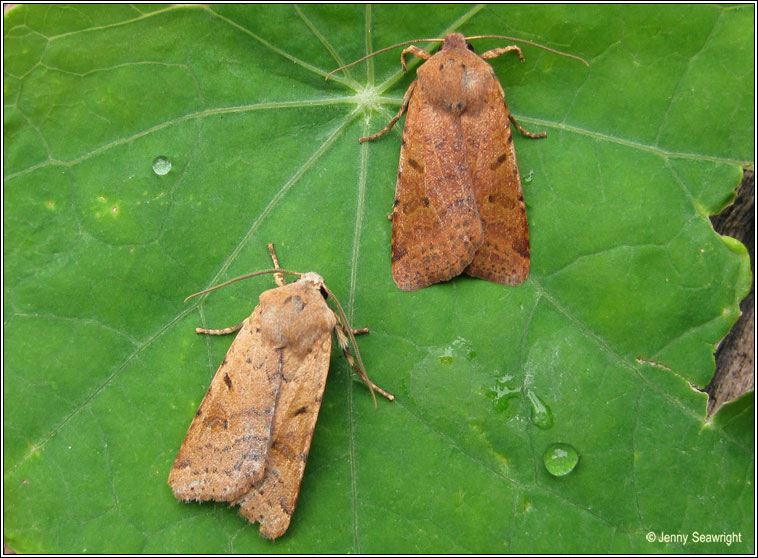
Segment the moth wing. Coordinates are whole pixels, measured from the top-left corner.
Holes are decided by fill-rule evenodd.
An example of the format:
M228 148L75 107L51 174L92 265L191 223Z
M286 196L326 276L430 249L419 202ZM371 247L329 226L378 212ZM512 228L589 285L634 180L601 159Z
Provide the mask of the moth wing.
M329 367L331 350L331 335L335 322L332 312L317 289L313 289L304 299L315 315L310 319L311 333L317 332L318 336L310 343L309 350L296 351L290 347L284 349L283 378L274 420L273 439L269 452L267 472L263 480L239 500L241 514L253 522L260 522L260 534L271 539L281 536L287 529L294 511L322 399Z
M417 81L408 108L403 134L394 207L392 215L393 226L392 243L392 272L394 281L400 289L407 291L415 290L459 275L469 265L482 239L482 229L467 165L465 145L460 120L448 111L442 110L428 102L422 85Z
M183 500L197 500L234 501L263 477L272 437L274 411L281 385L282 351L265 345L261 338L260 318L261 310L259 305L251 316L247 318L216 373L186 435L169 476L169 484L177 498Z
M524 281L529 274L530 258L529 238L526 211L505 98L501 85L490 68L493 84L487 90L486 98L479 113L474 115L463 114L461 120L466 138L470 169L472 173L476 200L483 228L482 242L465 272L469 275L507 285L517 285Z

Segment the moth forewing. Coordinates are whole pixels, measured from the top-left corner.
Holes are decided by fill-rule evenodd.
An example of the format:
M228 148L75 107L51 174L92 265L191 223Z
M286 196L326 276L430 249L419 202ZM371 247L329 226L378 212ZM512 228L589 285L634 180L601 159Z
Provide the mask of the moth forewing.
M470 182L465 142L459 119L445 111L437 110L429 98L421 77L419 77L420 87L416 88L410 100L403 135L392 219L392 275L397 285L403 290L414 290L460 275L473 257L476 249L481 242L482 227L474 196L474 190Z
M233 501L248 492L250 487L261 480L265 472L271 440L273 422L282 376L280 371L282 355L280 350L273 350L264 344L261 335L261 308L257 307L251 316L247 318L217 371L190 426L170 473L169 484L177 498L183 500L198 500Z
M284 291L285 287L264 293L270 301L269 308L283 308L284 312L271 312L271 320L266 329L276 345L282 345L282 381L273 422L272 441L268 456L267 473L263 480L238 501L241 513L251 521L260 523L260 533L267 538L277 538L286 531L296 504L308 454L322 399L329 367L333 331L336 324L334 313L326 304L318 284L304 277L292 286L303 284L301 289Z
M465 271L468 275L507 285L517 285L523 282L529 274L530 262L529 235L525 205L513 138L509 121L510 117L502 88L490 67L490 83L477 111L473 113L465 112L461 114L461 123L466 139L466 152L474 155L470 168L475 197L483 231L482 241ZM481 59L481 64L489 65Z

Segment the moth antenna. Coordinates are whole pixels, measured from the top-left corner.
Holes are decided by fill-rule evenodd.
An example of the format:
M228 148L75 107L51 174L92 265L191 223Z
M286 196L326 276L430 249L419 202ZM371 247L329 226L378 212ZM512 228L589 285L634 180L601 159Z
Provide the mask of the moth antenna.
M480 35L465 38L467 41L487 38L507 40L530 45L558 55L574 59L580 61L589 67L590 65L588 61L578 56L563 52L532 41L508 36L496 35ZM380 49L353 62L327 73L324 79L328 80L331 75L335 73L353 66L370 58L379 54L399 47L422 42L443 42L445 39L419 39L402 42Z
M272 269L259 271L237 277L223 283L195 293L185 298L184 302L186 302L192 298L224 287L237 281L267 274L286 274L301 277L303 273L285 270L278 269Z
M499 39L517 42L530 45L564 57L571 58L582 62L588 67L590 66L589 62L581 57L560 51L532 41L508 36L494 35L477 35L479 36L466 37L466 41L481 39Z
M335 73L353 66L370 58L381 53L403 46L420 42L443 42L444 39L420 39L407 41L395 44L396 45L389 46L373 52L355 61L334 70L325 75L325 79L328 80L331 75Z
M366 374L365 369L353 332L348 326L348 321L343 309L338 300L325 284L324 288L336 307L336 312L338 319L338 341L347 355L347 347L342 347L345 335L349 340L357 361L357 366L353 366L359 376L369 388L376 408L377 404L375 393L377 391L392 402L394 400L394 396L385 391L370 380Z

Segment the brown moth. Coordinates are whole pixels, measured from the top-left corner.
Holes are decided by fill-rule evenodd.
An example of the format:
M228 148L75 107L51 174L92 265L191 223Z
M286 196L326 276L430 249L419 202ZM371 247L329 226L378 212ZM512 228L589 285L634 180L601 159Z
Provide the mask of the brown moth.
M235 279L274 272L279 287L261 293L259 304L248 318L237 326L221 330L196 329L198 333L225 334L240 330L215 375L180 448L167 482L179 500L218 501L240 506L240 513L250 521L260 523L259 534L272 539L281 536L288 528L296 503L321 402L330 361L332 331L336 332L340 346L351 364L372 392L376 391L393 401L393 396L372 383L366 375L355 343L356 364L348 350L348 337L354 342L353 332L345 327L346 318L338 302L332 296L337 312L325 303L329 292L321 276L313 272L302 274L280 270L272 245L268 245L276 268ZM286 285L282 273L300 276L296 282Z
M397 286L404 291L413 291L464 274L507 285L520 285L528 276L530 264L529 236L524 199L509 120L527 137L540 138L547 134L531 134L523 129L508 111L503 89L492 68L485 60L513 51L524 61L520 48L514 45L490 50L478 56L460 32L446 35L440 51L432 55L413 45L401 53L401 65L406 71L405 56L410 53L426 60L417 70L417 77L407 90L398 113L383 130L359 141L374 140L389 131L407 110L402 140L392 221L392 275Z

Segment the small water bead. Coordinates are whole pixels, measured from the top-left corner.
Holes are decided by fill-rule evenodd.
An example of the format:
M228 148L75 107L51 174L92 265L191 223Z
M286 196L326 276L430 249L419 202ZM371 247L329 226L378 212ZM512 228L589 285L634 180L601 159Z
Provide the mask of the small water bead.
M569 444L563 443L553 443L544 451L543 460L545 467L550 474L557 477L566 476L574 470L579 460L579 455L575 448Z
M160 156L153 161L152 168L155 173L160 176L165 175L171 170L172 164L167 158Z
M526 394L531 405L531 422L541 429L546 430L552 427L553 423L553 415L550 409L532 390L528 390Z

